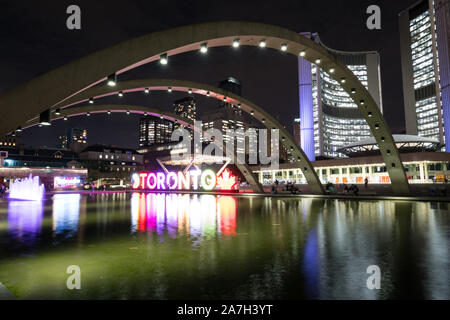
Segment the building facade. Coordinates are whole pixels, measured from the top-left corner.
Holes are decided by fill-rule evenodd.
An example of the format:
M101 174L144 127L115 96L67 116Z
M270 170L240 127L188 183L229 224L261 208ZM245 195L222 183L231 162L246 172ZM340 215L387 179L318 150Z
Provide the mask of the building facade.
M60 144L59 148L66 149L70 149L79 152L84 148L86 147L88 142L87 137L87 131L88 130L76 127L75 128L71 128L67 130L65 134L59 136Z
M179 116L188 119L192 121L195 121L197 112L197 105L196 101L194 97L189 96L184 98L174 101L173 108L174 106L174 113ZM174 128L178 129L178 125Z
M229 78L223 80L219 82L218 87L228 92L233 93L239 96L242 96L242 87L241 82L237 79L233 77L227 77ZM243 116L243 113L241 109L234 105L228 102L224 101L219 101L219 108L230 108L232 111L240 116Z
M100 181L99 180L108 178L116 181L110 181L110 183L119 182L120 180L129 182L131 174L129 173L137 172L143 169L144 156L138 153L133 149L101 145L91 145L83 150L79 155L80 163L81 161L83 167L88 169L88 179Z
M445 146L446 151L450 152L450 16L450 7L449 0L421 0L399 14L399 25L401 49L403 87L406 128L406 133L437 139Z
M381 156L367 156L369 157L347 158L343 158L328 160L319 160L312 163L322 183L325 184L329 182L335 184L364 184L364 181L367 177L369 184L390 184L390 178L385 164ZM450 178L450 156L448 153L436 152L420 152L416 153L411 153L401 154L401 159L405 167L406 173L409 183L415 184L416 183L446 183ZM273 184L276 180L282 183L306 184L307 181L297 163L284 163L277 169L266 169L263 167L253 167L253 173L257 175L261 184Z
M298 63L300 122L300 136L301 146L310 160L314 161L316 157L323 157L327 158L344 157L336 150L345 145L371 136L370 129L355 103L338 82L333 79L327 72L306 60L300 57ZM345 52L327 48L321 41L317 34L307 33L303 35L310 38L326 48L332 54L352 71L371 94L382 112L382 103L380 69L380 58L378 53L374 51L366 52Z
M241 157L245 156L245 134L246 126L243 118L230 107L225 107L221 108L218 108L205 113L202 118L202 129L205 131L209 129L215 129L219 130L222 134L222 140L224 145L230 144L233 139L234 141L234 145L236 150L236 154ZM227 132L227 130L234 130L237 136L230 136Z
M163 144L171 141L171 136L174 129L174 123L166 119L163 119L151 116L144 116L140 118L139 129L139 148L146 147L157 144Z

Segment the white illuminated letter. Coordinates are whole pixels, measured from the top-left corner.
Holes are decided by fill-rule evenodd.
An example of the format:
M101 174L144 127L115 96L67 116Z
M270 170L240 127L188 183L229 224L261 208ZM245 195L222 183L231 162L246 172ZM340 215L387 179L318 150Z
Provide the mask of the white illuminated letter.
M193 178L193 186L194 190L197 190L198 188L198 178L201 173L201 171L197 170L192 170L194 171L190 171L190 174Z
M209 191L215 188L216 184L216 174L211 170L209 169L202 172L201 179L200 178L202 188L208 191Z
M189 190L190 188L190 174L188 171L186 174L182 174L184 173L180 171L178 173L178 189L182 189Z
M173 172L169 172L167 175L166 179L166 183L168 187L168 188L172 190L177 188L178 183L177 179L177 175ZM171 185L170 181L172 178L173 182Z
M156 187L157 181L156 175L153 173L149 173L147 177L147 188L150 189L154 189ZM153 183L149 182L151 181L151 178L153 178Z
M165 180L165 174L161 172L158 172L157 175L157 189L166 189L164 182Z

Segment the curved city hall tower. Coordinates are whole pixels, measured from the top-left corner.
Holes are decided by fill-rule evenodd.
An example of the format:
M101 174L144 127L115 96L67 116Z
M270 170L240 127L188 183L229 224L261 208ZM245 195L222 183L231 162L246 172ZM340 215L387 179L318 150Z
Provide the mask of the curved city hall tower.
M404 102L407 133L437 139L445 147L446 151L450 152L450 34L450 7L449 0L421 0L399 14L399 24L401 51Z
M336 150L357 141L371 137L370 129L357 107L350 97L343 89L339 83L333 79L328 73L300 57L298 61L299 94L300 114L300 145L310 160L314 161L316 157L345 157ZM380 70L380 60L378 52L373 51L367 52L347 52L334 50L326 47L320 40L318 34L303 33L308 37L325 47L352 71L372 95L377 104L382 112L382 104Z

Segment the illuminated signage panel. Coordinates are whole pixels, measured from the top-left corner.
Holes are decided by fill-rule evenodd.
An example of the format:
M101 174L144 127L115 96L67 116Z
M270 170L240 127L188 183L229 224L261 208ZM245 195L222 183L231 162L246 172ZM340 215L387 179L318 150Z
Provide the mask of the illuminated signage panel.
M214 171L210 169L204 170L193 170L186 172L179 171L177 172L171 171L167 173L161 172L146 172L136 173L132 175L132 189L151 190L199 190L210 191L216 189L227 191L235 190L237 186L237 177L233 175L227 168L218 176Z

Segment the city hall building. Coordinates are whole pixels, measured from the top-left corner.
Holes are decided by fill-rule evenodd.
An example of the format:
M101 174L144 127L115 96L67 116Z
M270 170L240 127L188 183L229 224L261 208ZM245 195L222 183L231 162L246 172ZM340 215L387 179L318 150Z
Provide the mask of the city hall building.
M321 181L324 185L329 182L336 184L346 183L351 184L363 184L367 177L369 184L391 184L387 169L374 138L370 138L359 142L351 144L338 150L349 158L339 158L327 160L319 160L312 162ZM445 182L450 179L450 153L436 152L441 145L438 140L421 137L405 135L394 135L401 159L404 165L407 177L410 183L426 183ZM284 163L279 165L279 169L269 169L262 166L253 166L253 170L262 184L272 184L276 181L283 183L307 184L306 180L297 163Z
M299 56L298 63L300 125L300 145L308 157L312 162L316 157L323 158L333 158L344 156L337 150L348 144L371 137L370 128L350 96L342 87L340 83L334 80L327 72ZM325 48L352 71L370 93L382 112L382 103L380 69L380 58L378 52L374 51L364 52L347 52L335 50L327 47L321 42L318 34L304 33L303 35L308 37Z
M399 25L403 84L404 104L406 123L406 133L436 139L445 145L445 150L450 153L450 23L450 5L449 0L421 0L399 14Z

